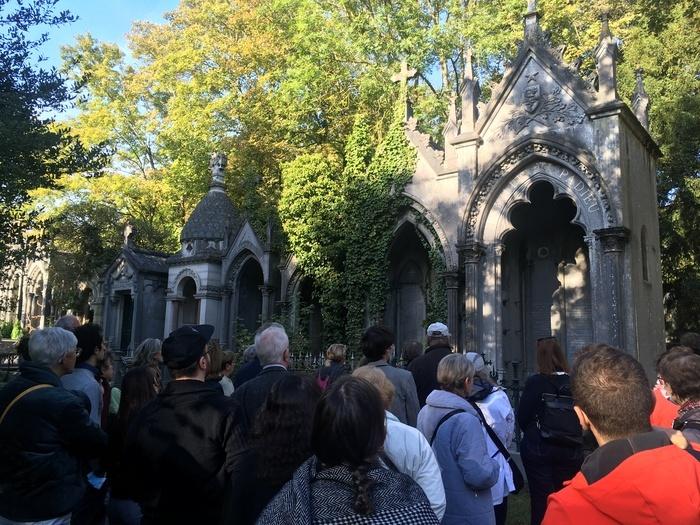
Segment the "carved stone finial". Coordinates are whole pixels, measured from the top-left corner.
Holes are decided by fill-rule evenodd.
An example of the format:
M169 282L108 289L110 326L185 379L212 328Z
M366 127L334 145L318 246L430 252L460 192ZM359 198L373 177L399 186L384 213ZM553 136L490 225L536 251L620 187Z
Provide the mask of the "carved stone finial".
M456 95L452 92L449 97L450 103L449 102L448 116L447 121L443 129L443 135L446 139L454 137L458 134L458 126L456 110Z
M598 96L601 102L611 102L618 99L617 88L616 70L618 53L617 43L610 32L608 20L608 15L604 14L601 18L602 22L600 41L595 51L596 63L596 67L598 78Z
M473 51L470 45L465 48L463 56L464 64L464 80L474 80L474 70L472 61L473 55Z
M601 31L599 39L601 42L605 39L613 37L610 31L609 24L609 14L606 12L601 15Z
M542 35L539 23L540 16L537 10L537 0L528 0L528 8L526 13L524 16L524 23L525 29L524 31L525 39L531 41L538 41L542 39Z
M639 68L635 70L636 80L636 86L632 96L632 109L633 111L644 128L648 130L649 124L649 109L650 99L645 89L643 79L643 69Z
M227 163L227 156L223 153L219 152L215 152L211 154L209 165L212 175L211 188L224 188L224 176Z
M460 132L463 133L473 131L478 117L478 107L480 92L479 82L475 77L473 63L473 52L471 46L466 46L464 53L464 76L462 86L460 91L461 99L461 125Z
M124 246L131 247L134 245L134 240L137 234L137 229L131 222L127 222L123 230Z
M401 92L404 97L403 103L405 108L404 113L404 121L408 122L411 117L412 113L407 87L408 80L414 78L417 74L417 70L414 68L409 69L408 64L404 57L401 61L401 69L397 74L392 75L391 80L400 85Z

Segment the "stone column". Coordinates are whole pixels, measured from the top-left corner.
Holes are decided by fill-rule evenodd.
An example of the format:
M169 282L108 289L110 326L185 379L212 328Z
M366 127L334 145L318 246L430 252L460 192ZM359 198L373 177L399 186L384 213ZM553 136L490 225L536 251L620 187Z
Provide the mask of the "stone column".
M126 347L131 349L132 351L135 350L135 345L140 343L142 335L141 334L142 323L145 319L142 319L142 295L138 290L134 290L131 294L133 307L132 318L131 341L127 342ZM138 280L135 282L139 283L142 281Z
M629 230L624 227L612 227L594 231L602 247L603 282L597 284L605 289L607 302L609 306L608 333L608 342L614 346L624 348L625 342L622 318L623 308L622 282L624 274L624 254L625 246L629 238Z
M500 242L494 245L493 265L494 297L493 313L494 319L494 349L495 353L492 357L492 366L493 370L497 370L503 367L503 345L502 341L503 337L502 318L503 303L502 300L502 281L501 277L502 265L502 256L505 250L504 244Z
M230 286L223 287L223 306L220 320L221 328L221 341L228 349L232 348L230 339L231 335L230 327L231 323L231 304L233 291Z
M463 335L463 351L470 352L478 352L478 318L479 273L479 267L484 251L483 246L475 242L459 246L464 262L465 276L465 289L464 294L465 316L465 331Z
M110 325L110 335L111 333L110 342L113 348L118 348L119 342L121 323L123 312L119 307L120 303L120 296L114 293L109 296L109 310L112 312Z
M257 288L261 291L262 295L261 322L264 323L270 319L271 314L270 309L271 303L270 298L273 291L273 287L266 285L262 285Z
M460 350L461 342L459 326L459 313L458 292L459 282L458 277L459 275L457 271L452 272L446 271L439 276L444 279L447 298L447 323L452 335L452 343Z
M169 334L177 328L180 304L183 299L175 296L166 297L166 310L164 328L164 337L168 337Z

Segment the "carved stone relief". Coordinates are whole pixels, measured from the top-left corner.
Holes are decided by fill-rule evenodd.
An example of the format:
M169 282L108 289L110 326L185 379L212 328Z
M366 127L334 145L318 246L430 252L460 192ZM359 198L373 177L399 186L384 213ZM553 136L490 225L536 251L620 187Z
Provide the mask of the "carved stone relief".
M529 143L504 158L487 172L476 190L470 205L465 223L465 231L464 240L468 242L474 239L477 220L483 211L488 197L499 180L513 172L514 168L528 157L532 155L539 155L555 159L564 163L571 167L585 179L589 181L589 185L597 194L602 204L607 223L613 223L610 203L604 190L600 175L583 163L576 157L548 143ZM578 189L583 192L584 187Z

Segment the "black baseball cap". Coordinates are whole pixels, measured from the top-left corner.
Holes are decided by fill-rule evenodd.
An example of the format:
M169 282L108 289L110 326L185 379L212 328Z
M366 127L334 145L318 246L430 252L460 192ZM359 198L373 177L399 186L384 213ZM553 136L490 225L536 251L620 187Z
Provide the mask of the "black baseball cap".
M203 355L207 343L214 333L214 326L210 325L185 325L170 333L168 338L165 339L162 344L162 353L164 361L167 367L176 370L186 368L194 363Z

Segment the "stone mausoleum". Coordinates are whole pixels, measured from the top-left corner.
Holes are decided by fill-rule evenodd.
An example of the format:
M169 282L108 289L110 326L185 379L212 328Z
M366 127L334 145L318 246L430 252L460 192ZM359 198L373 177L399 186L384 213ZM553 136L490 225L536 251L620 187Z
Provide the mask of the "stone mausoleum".
M436 270L431 267L430 246L445 256L438 278L444 279L448 309L447 323L460 350L482 352L496 371L509 371L513 362L522 363L521 373L533 372L535 339L556 335L570 354L593 340L617 345L636 355L647 367L663 348L664 338L656 189L656 160L660 152L648 132L648 101L640 75L631 106L620 100L616 86L617 44L604 21L595 56L598 75L593 83L580 77L575 66L563 63L560 53L548 46L540 31L536 6L532 1L525 17L525 39L487 105L479 103L479 84L473 72L470 55L459 99L452 102L444 132L444 149L439 150L417 129L417 122L407 114L406 135L418 155L415 174L404 190L412 203L395 226L395 240L390 255L390 290L384 322L395 330L398 348L405 341L423 338L426 313L426 286ZM230 348L241 330L253 331L262 321L280 315L295 327L302 309L310 313L306 328L312 346L320 349L322 322L312 294L313 283L302 274L293 255L283 258L271 248L271 230L261 239L234 207L223 186L224 156L213 156L211 187L182 230L180 251L172 256L140 250L127 238L122 252L94 290L95 321L101 322L115 347L130 349L147 336L163 336L184 323L210 323L217 327L216 337ZM403 82L411 74L403 67Z

